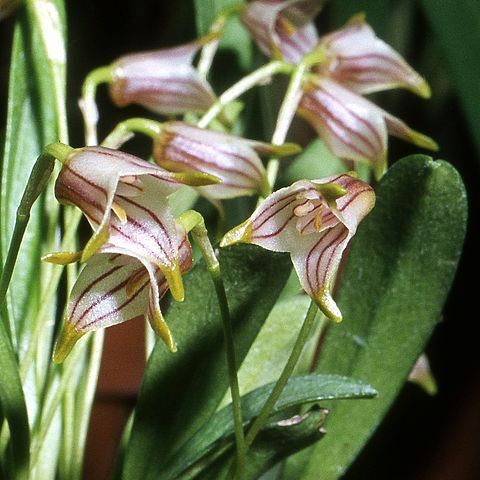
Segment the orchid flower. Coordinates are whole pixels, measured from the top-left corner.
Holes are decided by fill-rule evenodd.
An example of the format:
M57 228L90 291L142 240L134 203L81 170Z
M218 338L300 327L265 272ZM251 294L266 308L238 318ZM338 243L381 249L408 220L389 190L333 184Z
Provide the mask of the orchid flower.
M111 65L112 73L112 79L109 85L110 94L113 102L118 106L125 106L132 103L138 104L156 113L171 115L189 112L202 112L206 110L212 105L216 98L210 85L196 70L192 65L194 55L208 39L204 38L181 46L127 55L121 57Z
M137 104L159 114L170 115L183 114L189 112L201 113L208 109L216 100L215 94L204 76L197 71L192 64L195 55L200 48L218 37L218 32L180 46L131 54L120 57L110 65L95 69L86 78L82 88L82 98L78 101L83 114L88 145L94 145L98 144L96 129L99 115L95 100L96 89L98 85L104 83L108 84L111 98L114 104L121 107L131 104Z
M269 57L280 58L292 63L296 63L317 44L318 38L317 32L312 20L321 8L324 2L320 0L258 0L249 3L242 12L241 19L264 54Z
M102 147L87 147L79 149L73 149L63 162L63 166L55 184L55 195L61 203L72 204L80 208L86 216L94 231L93 235L82 252L74 254L54 253L47 256L46 260L58 263L80 260L85 261L107 244L110 252L115 249L139 259L147 261L159 267L166 278L174 298L181 300L183 296L183 285L181 280L178 250L179 240L174 220L166 198L183 184L203 185L218 181L213 176L199 173L172 173L129 154Z
M258 154L273 155L277 156L297 153L300 149L297 145L289 144L278 146L257 141L244 139L233 135L196 127L180 122L167 122L162 125L160 134L155 138L153 155L156 163L170 171L179 172L201 172L212 175L221 180L219 184L198 187L199 192L207 198L215 200L232 198L239 196L257 194L264 195L268 188L265 169Z
M135 256L130 252L107 245L105 245L87 261L76 282L69 297L66 319L62 332L55 346L54 361L58 363L62 362L76 343L85 333L112 326L139 317L146 316L152 328L162 339L171 351L176 351L176 344L172 334L161 312L159 303L161 298L168 290L169 286L161 268L141 256ZM186 233L181 231L181 226L177 223L179 245L176 246L178 254L181 273L188 271L192 264L192 252Z
M322 61L315 69L317 74L331 78L350 90L360 94L366 94L398 87L409 89L414 93L428 99L431 93L429 86L425 79L409 66L399 53L375 35L373 29L366 23L364 15L360 14L353 17L344 27L321 38L316 48L322 52L324 57Z
M385 172L387 157L387 139L388 133L421 147L434 150L438 148L436 143L428 137L408 127L404 122L377 106L372 102L351 91L335 81L327 77L311 77L304 83L303 92L297 112L301 117L307 120L325 142L329 149L339 158L366 162L372 166L378 179Z
M289 252L302 287L315 302L326 316L335 321L341 321L342 315L331 295L334 278L344 251L348 243L355 233L358 225L374 206L375 198L374 191L368 184L349 175L345 174L317 180L300 180L273 193L264 200L247 220L227 233L222 240L221 247L239 243L251 243L272 251Z

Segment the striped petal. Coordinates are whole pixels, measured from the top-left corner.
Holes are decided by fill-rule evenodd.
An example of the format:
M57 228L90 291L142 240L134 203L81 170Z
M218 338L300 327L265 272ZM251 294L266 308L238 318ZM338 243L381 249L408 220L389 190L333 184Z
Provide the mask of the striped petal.
M125 106L132 103L140 105L156 113L167 115L172 115L190 112L205 112L212 104L216 98L210 85L196 70L192 65L193 57L206 40L201 39L182 46L127 55L120 58L112 65L113 71L113 79L110 85L110 94L113 102L118 106Z
M237 243L251 243L273 251L289 252L303 288L312 297L327 316L338 322L342 317L332 298L330 293L334 277L346 246L356 231L358 225L374 206L375 196L372 188L366 183L348 175L340 175L312 181L302 180L275 192L265 199L247 221L228 232L222 240L221 247Z
M260 142L244 139L232 135L195 127L181 122L170 122L163 125L162 132L157 139L154 146L154 157L157 164L171 171L180 172L194 171L210 174L220 179L220 184L197 188L203 195L212 199L224 199L264 192L266 181L266 171L257 153L286 155L296 153L299 149L291 144L277 147Z
M67 356L77 340L87 332L109 327L139 317L146 316L154 329L173 352L177 347L160 311L159 302L168 289L167 280L160 269L147 261L128 255L119 248L106 246L101 252L91 257L80 274L71 292L67 309L67 318L61 335L55 347L54 360L59 363ZM185 234L180 247L180 262L182 272L190 270L192 261L191 247ZM152 309L156 313L152 321Z
M299 115L306 119L323 139L331 151L340 158L358 161L365 161L371 164L385 164L387 149L387 131L383 111L367 100L343 87L339 84L327 78L317 78L307 85L298 110Z
M283 58L292 63L297 63L303 56L314 48L318 40L316 29L312 21L322 6L323 1L301 0L257 0L249 3L243 11L241 18L262 52L269 57Z
M319 68L320 74L329 76L348 88L360 94L365 94L388 89L400 87L408 89L421 96L426 98L430 97L430 89L425 79L409 66L403 58L387 44L377 37L371 27L365 23L363 16L356 16L343 28L324 37L320 41L320 47L325 53L328 59Z
M86 260L113 236L116 242L124 234L132 234L135 222L146 218L149 232L156 227L162 231L173 232L171 219L166 208L166 198L183 184L192 180L188 175L168 172L157 166L144 161L134 156L122 152L101 147L86 147L74 151L73 155L65 162L55 184L55 194L60 202L74 205L80 208L87 217L95 232L83 252L82 260ZM162 259L161 264L167 266L175 261L171 254L166 256L158 250L156 258ZM157 208L155 221L144 212L148 207L148 202ZM165 228L158 215L166 215L165 223L169 226ZM135 244L131 244L132 248L136 253ZM197 179L193 179L193 184L198 184Z

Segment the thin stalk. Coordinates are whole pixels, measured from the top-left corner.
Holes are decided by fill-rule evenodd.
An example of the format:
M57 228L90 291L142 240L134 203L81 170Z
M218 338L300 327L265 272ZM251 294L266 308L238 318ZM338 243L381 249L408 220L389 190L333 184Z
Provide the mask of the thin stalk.
M193 237L200 248L206 263L207 269L213 281L217 296L222 320L224 337L226 348L227 365L232 399L232 406L235 429L236 451L237 480L245 480L245 453L246 453L242 414L240 390L237 373L237 363L233 335L233 331L227 299L219 263L208 236L203 217L196 211L190 210L181 215L178 219L184 226L187 231L191 231Z
M85 132L86 145L98 145L97 129L97 125L99 117L98 110L95 100L96 90L99 84L110 82L113 78L113 70L111 66L104 66L96 69L89 73L86 78L82 87L82 97L79 101L79 106L83 116Z
M256 436L264 425L293 372L314 324L318 308L312 299L303 324L301 328L296 341L285 366L282 372L263 407L261 411L250 427L245 437L245 446L247 451L252 444Z
M162 124L156 121L143 118L130 118L118 124L110 134L106 137L102 143L103 147L118 149L132 137L134 132L138 132L150 137L154 140L160 135L162 128Z
M212 106L203 116L198 123L199 128L204 128L208 126L211 121L219 115L225 106L236 99L244 93L255 86L264 82L274 75L281 73L288 74L292 71L293 66L292 65L282 61L275 60L268 63L244 77L224 92Z
M293 120L300 98L303 79L308 68L306 63L302 62L295 67L288 86L286 94L282 102L277 119L276 125L272 137L271 143L275 145L281 145L285 142L287 134ZM271 158L268 163L266 169L266 173L269 189L269 194L273 191L278 174L279 166L279 158Z

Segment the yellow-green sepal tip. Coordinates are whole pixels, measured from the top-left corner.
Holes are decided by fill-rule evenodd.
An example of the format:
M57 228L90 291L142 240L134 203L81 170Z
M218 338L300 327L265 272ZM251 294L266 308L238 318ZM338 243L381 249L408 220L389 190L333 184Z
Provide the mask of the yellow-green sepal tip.
M62 363L69 354L78 340L83 336L85 332L81 332L77 330L73 324L67 321L65 322L59 337L55 345L55 346L52 358L53 362L58 364Z
M224 247L229 246L238 243L249 243L251 239L252 235L252 228L248 219L246 221L227 232L222 239L219 246Z

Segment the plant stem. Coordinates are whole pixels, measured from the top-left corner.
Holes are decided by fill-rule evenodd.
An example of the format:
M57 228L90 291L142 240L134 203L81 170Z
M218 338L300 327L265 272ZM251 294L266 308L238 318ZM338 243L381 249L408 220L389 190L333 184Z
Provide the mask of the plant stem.
M266 81L273 75L281 73L287 74L292 71L293 66L285 62L276 60L277 61L272 61L261 67L244 77L224 92L212 106L203 116L198 123L198 127L203 128L207 127L212 120L218 115L226 105L234 100L253 87Z
M162 128L162 124L159 122L143 118L130 118L118 124L110 134L106 137L102 143L102 146L109 148L118 149L133 136L133 132L138 132L146 135L150 137L154 140L160 135Z
M284 98L281 105L272 139L271 143L275 145L282 145L285 141L289 129L292 122L300 100L302 83L305 74L308 68L307 63L301 62L295 68L292 75ZM267 173L266 175L270 191L269 194L273 191L278 174L279 162L279 158L271 158L268 163L266 169Z
M208 236L203 217L196 211L190 210L181 215L178 219L184 226L187 231L191 231L193 237L200 248L206 263L207 269L213 281L216 292L222 319L230 387L232 399L233 418L235 427L237 478L239 480L245 479L245 440L244 435L240 392L237 371L237 365L233 335L233 331L227 299L219 263Z
M34 165L18 208L17 211L15 225L7 255L0 279L0 307L2 306L9 286L15 264L24 234L29 221L31 208L38 197L42 192L47 184L54 167L54 157L48 153L43 153L38 158ZM6 325L7 329L11 326Z
M95 100L97 86L102 83L107 83L111 81L113 76L113 69L109 66L104 66L96 69L89 73L86 78L82 87L82 97L79 101L79 105L83 115L86 141L86 145L98 145L97 130L97 126L99 115Z
M261 411L252 424L245 437L245 447L247 452L253 442L256 436L264 425L283 390L293 372L298 360L309 337L312 328L314 324L318 308L312 299L303 324L301 328L296 341L285 366L282 372L263 407Z

